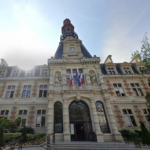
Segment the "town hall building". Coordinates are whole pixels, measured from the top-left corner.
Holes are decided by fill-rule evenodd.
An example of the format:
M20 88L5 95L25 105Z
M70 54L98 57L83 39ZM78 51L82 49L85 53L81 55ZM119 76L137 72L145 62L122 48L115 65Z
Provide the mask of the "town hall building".
M0 69L0 117L6 117L11 120L18 118L21 119L20 127L26 126L33 127L36 132L44 132L48 134L55 132L56 141L92 141L97 138L97 142L114 141L122 140L122 137L119 131L122 129L136 130L140 129L140 121L145 123L146 127L150 127L150 121L147 116L150 112L147 108L146 103L145 96L149 89L148 79L150 76L141 74L140 69L144 67L144 62L133 60L130 62L114 63L111 55L108 55L104 63L101 63L100 57L92 56L79 38L77 33L74 32L74 27L69 19L65 19L61 31L62 33L58 47L54 56L47 60L47 64L35 66L32 70L25 71L17 66L9 66L5 60L1 58ZM84 84L79 87L76 78L76 72L83 75ZM73 81L71 87L69 84L71 76Z

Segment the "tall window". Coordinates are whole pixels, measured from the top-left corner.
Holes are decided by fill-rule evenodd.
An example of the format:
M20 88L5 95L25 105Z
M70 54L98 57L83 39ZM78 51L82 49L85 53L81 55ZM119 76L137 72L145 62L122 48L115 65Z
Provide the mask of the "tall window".
M13 77L18 77L19 73L19 70L14 70Z
M9 112L9 110L1 110L0 117L1 118L2 117L6 117L7 119Z
M25 98L29 98L30 97L31 89L31 85L25 85L23 91L22 97Z
M8 89L6 94L6 98L13 98L15 89L15 86L8 86Z
M37 116L36 123L36 127L44 127L45 125L45 120L46 110L37 110Z
M146 119L147 119L147 120L150 125L150 120L148 116L150 113L150 109L142 109Z
M115 73L113 68L108 68L109 74L110 74L114 75Z
M47 97L47 85L40 85L39 96L40 97Z
M0 77L3 77L5 73L5 71L0 71Z
M62 104L60 102L56 102L54 105L54 129L55 133L62 133L63 131L63 126L62 111Z
M26 124L27 110L19 110L18 120L19 119L21 119L20 127L24 127Z
M96 102L95 106L96 105L97 114L99 119L99 124L102 132L105 133L109 133L109 131L110 133L109 128L106 116L104 108L102 103L100 102Z
M122 84L113 84L113 85L115 89L116 95L119 96L125 96L125 94L123 89L121 85Z
M131 109L124 109L122 110L123 112L126 123L128 126L129 127L137 126L133 115Z
M42 72L42 76L47 76L47 70L44 70L43 68Z
M124 72L127 74L131 74L130 70L128 69L130 68L124 68Z
M138 83L131 83L131 86L136 96L143 96L143 93Z

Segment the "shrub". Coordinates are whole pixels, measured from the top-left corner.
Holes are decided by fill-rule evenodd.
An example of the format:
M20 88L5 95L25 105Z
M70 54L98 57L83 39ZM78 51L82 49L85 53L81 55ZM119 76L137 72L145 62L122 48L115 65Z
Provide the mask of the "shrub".
M26 127L26 133L29 134L34 134L34 129L31 127ZM17 131L21 133L22 133L24 129L25 128L21 128Z
M12 142L20 138L21 137L21 133L4 133L4 141L8 141Z
M121 133L123 137L125 136L128 140L132 141L135 136L139 136L137 135L139 134L126 129L122 129L124 130L120 130Z
M141 124L140 129L141 127L142 133L142 143L145 144L150 144L150 134L144 124L145 123L140 122Z
M5 142L8 141L12 142L20 138L22 134L23 133L4 133L4 140ZM27 142L28 141L39 139L46 135L45 133L38 133L34 134L33 135L31 134L26 134L27 138Z

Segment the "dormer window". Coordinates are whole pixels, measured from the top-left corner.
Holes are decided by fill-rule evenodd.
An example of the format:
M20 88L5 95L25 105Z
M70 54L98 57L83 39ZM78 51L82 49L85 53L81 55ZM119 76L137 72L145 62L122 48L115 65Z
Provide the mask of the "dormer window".
M43 68L42 72L42 76L47 76L47 70L44 70Z
M33 70L32 70L27 73L27 77L32 77L33 75Z
M14 70L13 77L18 77L19 73L19 70Z
M0 71L0 77L3 77L5 73L5 71Z
M128 69L130 68L126 68L125 66L124 71L126 74L131 74L130 70Z
M110 74L114 75L115 73L113 68L108 68L109 74Z

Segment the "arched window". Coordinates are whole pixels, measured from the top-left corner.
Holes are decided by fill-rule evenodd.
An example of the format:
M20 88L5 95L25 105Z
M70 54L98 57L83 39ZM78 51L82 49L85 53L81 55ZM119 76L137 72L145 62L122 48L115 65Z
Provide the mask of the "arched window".
M62 114L63 116L62 111L62 104L60 102L56 102L54 105L54 129L55 133L62 133L63 131L63 119Z
M110 133L109 127L107 119L105 112L104 107L102 103L98 101L97 103L96 101L96 106L97 114L99 119L99 123L102 133Z

